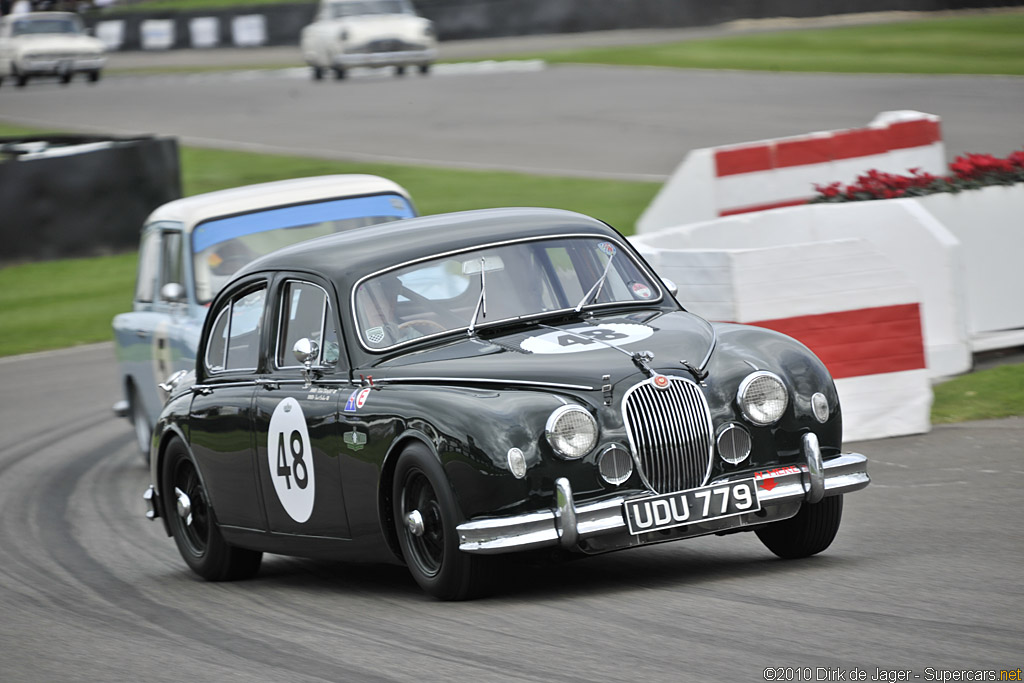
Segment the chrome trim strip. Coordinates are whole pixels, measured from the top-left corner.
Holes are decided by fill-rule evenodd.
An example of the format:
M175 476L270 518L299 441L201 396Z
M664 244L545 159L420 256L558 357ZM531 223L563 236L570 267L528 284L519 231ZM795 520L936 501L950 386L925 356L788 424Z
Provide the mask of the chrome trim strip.
M556 504L559 508L501 518L472 519L457 526L461 551L472 553L493 554L556 546L572 549L581 541L593 537L620 534L628 545L636 545L636 540L631 542L622 509L627 497L620 496L578 506L574 505L569 482L563 478L556 483ZM865 456L857 453L845 453L823 463L824 495L833 496L860 490L870 483ZM807 498L807 486L804 479L808 469L804 466L792 466L793 471L772 478L775 482L771 490L759 488L758 496L762 506L801 502ZM696 524L698 534L713 533L716 529L757 525L762 520L751 516L725 526L704 528ZM759 471L755 468L717 478L712 483L746 479L772 470ZM569 544L573 533L570 529L574 524L576 538ZM711 520L710 525L716 525L720 520Z
M453 382L464 383L527 386L585 391L596 391L593 386L543 382L539 381L465 377L392 377L375 379L374 383L378 384L393 383L417 383L422 382L435 383L448 383Z

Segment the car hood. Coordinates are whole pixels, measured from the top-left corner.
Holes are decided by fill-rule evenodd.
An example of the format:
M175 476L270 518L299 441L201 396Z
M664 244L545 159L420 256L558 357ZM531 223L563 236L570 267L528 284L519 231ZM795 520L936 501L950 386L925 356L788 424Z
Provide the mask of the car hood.
M633 355L648 351L654 358L648 362L652 371L669 374L686 374L682 360L698 365L707 357L713 345L714 333L710 324L697 316L683 311L667 313L648 311L626 316L605 316L584 322L577 320L555 324L536 324L497 336L484 332L484 338L467 338L423 351L413 352L381 362L372 368L375 379L394 381L503 381L513 384L562 385L578 388L596 389L610 382L614 384L641 371Z
M105 51L103 42L90 36L80 35L54 34L42 34L40 35L29 35L16 37L13 41L16 50L22 54L89 53L101 53Z

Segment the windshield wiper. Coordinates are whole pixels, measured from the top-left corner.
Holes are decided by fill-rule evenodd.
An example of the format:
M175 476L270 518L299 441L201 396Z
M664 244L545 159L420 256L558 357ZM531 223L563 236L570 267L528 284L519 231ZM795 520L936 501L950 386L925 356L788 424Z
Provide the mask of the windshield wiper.
M600 294L601 289L609 273L611 265L617 251L613 251L608 260L602 274L591 288L574 308L574 313L579 313L583 307L589 300L597 298Z
M475 308L473 317L467 330L469 336L474 337L477 320L482 311L483 318L486 318L486 289L485 266L485 258L481 256L480 263L480 294Z

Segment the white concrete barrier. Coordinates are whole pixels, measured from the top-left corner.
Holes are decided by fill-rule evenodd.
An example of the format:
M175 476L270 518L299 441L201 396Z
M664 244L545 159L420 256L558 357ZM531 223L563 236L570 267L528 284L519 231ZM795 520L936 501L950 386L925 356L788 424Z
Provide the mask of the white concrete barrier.
M960 242L965 275L963 301L966 323L973 350L984 351L1024 345L1024 269L1020 263L1024 252L1024 184L1018 183L1011 186L993 186L956 193L944 193L925 196L913 200L930 213Z
M926 367L921 322L921 298L916 286L874 246L864 239L842 239L769 247L705 249L661 248L642 238L634 238L634 243L662 276L672 279L679 288L679 298L686 307L709 319L753 324L783 332L803 342L826 364L834 378L843 408L845 440L870 439L924 432L930 428L931 385Z
M850 238L865 239L885 256L885 261L898 267L916 287L921 297L921 311L927 367L932 377L955 375L969 370L972 362L970 341L965 312L966 275L959 240L914 199L808 205L739 215L674 227L634 238L634 242L649 249L661 250L769 248L785 245L799 245ZM818 310L801 308L801 304L786 297L801 299L815 295L808 282L805 291L781 292L769 286L761 297L743 300L742 305L757 308L748 315L750 319L784 317L796 310L808 313L819 313L846 307L847 293L829 288L831 300L821 302ZM857 276L864 281L848 283L854 296L860 297L864 285L871 286L873 275L867 269ZM733 311L712 309L706 311L714 319L725 320ZM704 298L693 300L683 299L703 315ZM818 264L807 263L805 268L819 269ZM693 293L701 298L704 293L696 289ZM870 302L870 297L857 299Z
M191 43L191 47L196 48L209 48L216 47L219 43L219 19L215 17L195 17L189 20L189 30Z
M267 38L266 17L260 14L236 16L232 18L232 35L235 46L242 47L254 47L266 44Z
M142 21L140 29L141 46L145 50L165 50L173 47L175 40L175 24L173 20L167 19L153 19Z
M689 153L641 216L635 229L639 235L679 224L712 219L723 216L802 204L813 196L815 184L824 185L837 181L848 184L870 169L903 174L913 167L937 175L946 171L944 146L942 142L939 116L914 111L881 112L866 128L818 132L805 135L694 150Z

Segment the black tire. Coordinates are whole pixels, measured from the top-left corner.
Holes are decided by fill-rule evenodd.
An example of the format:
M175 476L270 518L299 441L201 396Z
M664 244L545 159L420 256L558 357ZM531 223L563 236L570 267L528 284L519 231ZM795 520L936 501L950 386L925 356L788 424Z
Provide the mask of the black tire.
M405 75L405 66L396 66L394 72L396 77L400 77Z
M430 71L431 65L429 64L421 64L418 68L420 75L427 75Z
M65 72L60 74L59 80L62 85L66 85L70 83L72 79L73 73L69 71L70 72Z
M20 73L16 67L12 63L11 72L12 75L15 80L16 87L25 87L29 80L29 76L25 74Z
M176 439L169 444L162 463L161 492L165 514L178 549L186 563L197 574L208 581L224 581L250 578L258 572L262 558L261 552L234 547L225 541L218 528L196 466L183 443ZM177 490L183 492L189 504L184 510L179 504Z
M152 429L149 423L149 417L146 413L136 387L132 385L129 389L128 395L129 407L129 414L135 434L137 447L144 462L149 463L150 449L152 437Z
M88 72L88 82L95 83L99 81L101 77L101 70L96 70Z
M398 459L393 482L393 511L397 533L404 558L411 574L424 591L440 600L463 600L478 597L489 587L488 558L473 555L460 551L456 528L461 518L455 499L439 462L424 445L417 443L407 447ZM419 512L422 519L422 533L415 534L406 523L406 515L414 510Z
M347 72L344 68L335 67L333 70L335 80L344 80L347 76Z
M757 536L771 552L783 559L796 559L808 557L821 552L830 546L838 531L842 517L843 497L839 495L825 498L815 504L804 503L798 513L794 517L767 525L756 530Z
M312 80L317 81L321 81L324 76L324 70L321 66L312 65L311 70Z

